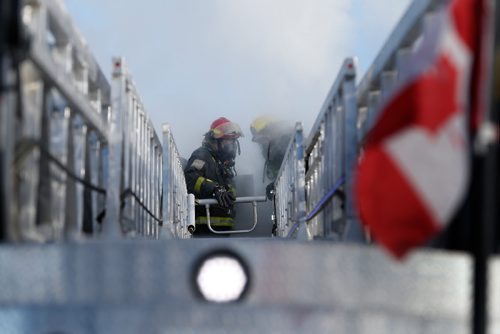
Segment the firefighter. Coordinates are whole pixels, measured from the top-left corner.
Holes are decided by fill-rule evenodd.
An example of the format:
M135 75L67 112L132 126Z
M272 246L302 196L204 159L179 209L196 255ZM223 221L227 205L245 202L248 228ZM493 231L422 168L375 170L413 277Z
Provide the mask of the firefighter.
M268 116L259 116L252 121L250 128L252 135L252 141L256 142L260 146L262 154L265 160L263 175L263 183L267 177L267 180L271 182L267 185L266 190L267 197L271 200L274 188L274 184L285 154L291 139L294 133L293 127L283 121L278 120Z
M201 146L193 152L187 163L184 171L187 185L188 192L194 194L197 199L215 198L219 204L210 206L210 222L213 229L219 231L228 231L234 228L234 213L233 206L236 196L232 178L236 175L235 166L236 154L240 153L238 138L244 136L239 125L223 117L221 117L212 122L209 130L205 135ZM208 229L206 210L204 206L196 206L196 228L194 232L194 237L213 236L227 236L230 234L215 234Z

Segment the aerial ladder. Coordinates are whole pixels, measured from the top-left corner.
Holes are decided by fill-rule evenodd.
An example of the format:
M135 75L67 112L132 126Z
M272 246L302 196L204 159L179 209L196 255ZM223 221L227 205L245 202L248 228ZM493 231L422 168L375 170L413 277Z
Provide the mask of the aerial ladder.
M123 57L114 58L109 82L60 0L8 1L1 2L0 13L0 235L0 332L19 333L256 332L289 333L466 333L473 328L475 333L500 332L500 266L498 255L482 254L488 270L477 279L479 254L431 247L415 252L405 262L396 262L378 248L369 231L363 227L356 213L353 186L356 176L354 167L363 149L363 139L374 123L384 100L398 83L398 73L439 7L447 1L414 0L365 75L358 80L356 59L345 59L309 134L304 134L303 123L297 123L275 183L272 215L261 221L258 210L269 203L258 193L236 199L252 207L250 226L239 229L230 239L192 239L195 205L211 206L213 200L197 200L187 191L173 129L165 122L161 134L157 134ZM276 224L275 234L264 238L241 238L260 224ZM490 142L493 157L498 156L498 143ZM480 299L481 291L488 291L487 300Z

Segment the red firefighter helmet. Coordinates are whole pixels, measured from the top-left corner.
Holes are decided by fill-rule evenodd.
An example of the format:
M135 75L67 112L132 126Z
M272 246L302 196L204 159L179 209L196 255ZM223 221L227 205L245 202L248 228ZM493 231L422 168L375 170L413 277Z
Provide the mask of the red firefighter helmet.
M240 137L243 137L243 133L239 125L231 121L224 117L221 117L212 122L210 128L209 133L212 138L219 139L236 139Z

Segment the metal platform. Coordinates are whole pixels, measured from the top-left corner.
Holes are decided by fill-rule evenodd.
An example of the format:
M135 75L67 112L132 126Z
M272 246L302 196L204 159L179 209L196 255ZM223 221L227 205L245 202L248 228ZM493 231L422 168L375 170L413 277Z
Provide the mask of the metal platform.
M151 242L124 241L105 244L97 242L70 244L0 246L0 333L236 333L465 333L469 333L471 301L471 259L466 254L431 251L418 252L402 263L395 262L376 248L317 242L313 244L271 239L200 239L196 240L174 240ZM229 304L213 304L199 298L192 280L193 271L200 258L217 249L229 250L238 255L249 269L249 290L243 300ZM490 333L500 332L500 264L497 257L492 264L490 301L491 321Z

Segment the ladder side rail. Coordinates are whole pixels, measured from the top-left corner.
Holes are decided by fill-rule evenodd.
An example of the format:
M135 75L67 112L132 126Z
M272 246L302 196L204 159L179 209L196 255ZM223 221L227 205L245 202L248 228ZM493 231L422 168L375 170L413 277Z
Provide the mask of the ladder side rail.
M50 211L44 218L48 220L39 222L42 226L47 227L43 232L49 240L63 240L65 229L65 208L68 204L71 207L75 204L68 200L70 194L67 187L68 177L66 173L60 173L60 168L53 163L49 163L50 186L49 195L50 201L47 206L39 204L38 210L45 208ZM49 129L49 140L48 145L50 153L61 163L66 166L69 170L73 170L68 158L68 150L70 135L69 131L71 112L69 108L64 105L64 101L60 98L60 102L55 102L43 116L48 117ZM39 198L47 198L44 193L40 191L38 195ZM46 179L43 172L40 176L40 181ZM59 100L54 91L52 98ZM73 222L68 221L68 225ZM66 227L71 229L71 225Z
M146 202L151 211L154 212L154 202L153 200L154 192L152 187L154 167L153 160L153 153L154 143L152 133L153 127L148 128L148 139L146 143L147 145L147 166L146 171L147 169L146 190ZM151 216L147 215L147 235L150 237L154 237L154 221Z
M13 156L14 126L16 103L16 92L11 89L6 88L15 85L15 50L19 47L20 37L19 25L20 18L19 13L20 1L16 0L3 1L0 10L0 117L0 241L7 240L9 225L7 224L11 219L11 207L12 181L10 177L12 173L12 166Z
M67 74L78 92L85 97L95 120L105 125L105 120L101 117L102 110L106 108L103 101L109 101L109 86L93 57L87 49L82 45L80 36L68 21L70 17L64 16L62 6L51 3L41 3L47 6L47 33L54 38L54 42L49 47L49 51L55 64ZM100 193L104 193L104 183L91 183L91 174L98 174L87 161L91 160L90 152L86 148L86 138L89 127L94 133L96 128L91 122L85 121L85 110L81 112L75 108L71 108L71 101L63 101L68 97L60 97L62 93L60 87L53 87L50 92L53 108L49 113L48 129L50 139L49 148L52 154L67 166L68 170L80 180L100 188ZM84 228L84 206L90 207L91 212L97 213L97 209L92 210L92 204L84 196L84 192L97 192L91 190L81 182L62 174L57 182L52 177L51 184L50 212L53 238L59 240L63 238L77 238L92 231ZM50 165L51 174L56 175L61 171ZM100 133L100 139L105 143L105 139ZM61 212L66 208L65 217ZM86 219L93 220L92 214ZM56 130L57 126L61 126L60 131ZM40 192L39 198L44 195ZM61 183L66 179L66 184Z
M304 240L309 240L311 236L307 228L306 221L306 200L305 177L305 154L304 141L303 128L301 123L297 123L295 137L293 142L294 146L295 158L294 170L295 178L295 184L294 189L296 189L294 194L295 198L295 209L294 214L297 225L298 232L297 233L297 239Z
M14 139L14 156L12 173L13 183L13 196L14 202L12 219L9 230L9 239L15 241L31 240L44 241L45 237L41 235L37 223L38 196L40 173L42 168L41 161L41 152L39 147L34 147L26 153L20 162L19 152L15 147L19 147L19 142L23 139L35 142L49 142L46 135L42 140L42 115L45 111L44 102L44 81L33 65L27 61L19 62L15 66L17 85L17 112L23 115L22 123L17 121L17 132L20 139ZM39 8L36 25L40 37L47 29L46 8Z
M353 58L346 58L336 78L318 115L305 145L305 165L307 169L305 173L307 225L312 238L326 238L334 240L342 240L347 222L345 218L345 210L346 204L342 194L346 178L351 176L346 168L347 164L352 164L351 160L356 153L357 137L353 139L353 135L357 136L356 124L352 124L357 110L352 108L352 102L355 106L355 64ZM345 103L348 97L350 103ZM348 126L354 126L350 130ZM349 157L346 156L349 151ZM349 120L349 124L345 123Z
M148 193L149 199L148 199L150 211L154 214L149 216L150 233L149 234L152 239L157 239L157 235L156 232L162 223L161 219L161 214L157 213L156 209L157 205L161 199L158 193L155 188L155 184L159 177L156 172L156 152L157 148L160 143L159 138L155 138L155 130L152 125L150 128L150 137L149 142L150 150L148 171L149 169L149 186ZM157 220L153 219L153 216L157 217Z
M356 115L358 155L362 154L365 137L377 120L382 106L398 87L404 75L403 71L408 65L409 57L420 42L423 32L435 18L436 9L448 2L448 0L426 0L413 2L395 28L356 88L356 100L350 104L356 104L357 111ZM346 240L365 242L370 242L370 235L364 231L354 209L355 204L353 197L352 188L356 175L350 175L350 180L347 180L346 204L347 208L347 222L349 227L345 236ZM349 159L347 168L356 164ZM351 133L350 137L355 138Z
M117 238L121 237L122 230L119 222L121 221L121 209L122 173L123 173L121 161L123 152L123 140L124 114L127 108L126 86L127 84L124 70L119 59L114 62L112 78L110 122L109 137L108 180L106 202L106 214L104 224L102 229L104 238Z
M84 208L93 204L89 192L105 193L104 183L94 182L91 176L100 172L92 169L96 165L91 163L91 151L86 149L88 134L95 134L103 146L107 143L107 125L102 116L102 110L106 108L105 101L109 101L109 86L93 56L86 47L60 2L40 1L23 2L20 7L23 17L21 28L26 39L23 50L24 58L16 60L11 66L15 79L13 83L18 106L11 104L7 115L19 114L15 119L6 120L14 130L9 133L5 143L10 143L10 151L13 157L6 177L12 180L12 196L9 200L8 241L57 241L82 237L92 231L84 228L84 220L92 220L97 217L85 217Z
M367 240L364 229L358 218L355 206L353 188L355 176L355 166L357 162L359 149L358 142L358 113L356 91L356 73L357 69L355 64L351 73L342 84L344 117L343 124L345 130L344 137L344 146L342 147L344 159L342 167L344 171L345 179L344 193L345 197L344 202L345 218L342 236L342 240L350 242L366 243Z
M293 195L294 190L293 187L292 173L291 169L293 164L293 144L294 138L292 138L289 144L283 159L282 164L278 173L274 184L275 192L274 198L275 204L276 236L284 239L288 234L295 222L292 215Z
M137 194L138 202L142 202L143 192L143 184L144 168L143 164L144 158L143 148L144 140L144 114L142 109L139 104L137 107L139 120L138 118L138 144L136 150L137 158L137 165L138 175L137 182L136 186L137 186L135 194ZM142 210L141 211L140 205L136 205L137 213L136 218L137 232L138 234L142 234L144 230Z
M168 237L179 239L186 239L191 238L192 232L192 217L194 217L194 207L188 203L189 198L183 169L179 153L173 137L170 125L166 123L163 126L163 154L164 158L163 163L163 212L164 222L163 226L167 229Z
M92 131L87 131L85 150L86 150L85 155L87 157L85 160L85 180L91 184L106 184L102 170L104 160L107 160L106 153L107 145L102 145L96 133ZM97 217L104 212L105 193L101 193L93 191L87 188L84 188L84 214L83 229L84 233L91 235L95 234L100 228L100 224Z
M345 124L345 116L346 112L344 102L344 98L345 92L343 91L345 78L341 86L338 97L334 102L334 107L333 112L335 116L334 139L335 143L334 148L334 155L335 159L333 165L333 169L332 173L334 182L330 183L330 189L335 186L335 183L343 179L344 181L340 189L345 192L345 177L346 171L344 167L345 155L345 149L346 140L345 135L346 131ZM341 239L345 229L345 199L344 199L336 194L332 198L330 204L332 213L328 220L330 222L331 230L331 235Z
M319 197L321 200L335 184L342 172L340 168L343 157L340 148L342 146L343 138L342 115L343 111L341 108L341 91L339 90L331 102L327 113L324 114L325 118L324 150L322 152L322 168L319 175L322 180L323 186ZM338 222L343 215L340 209L339 202L336 197L332 197L332 199L326 203L323 209L322 221L323 231L322 236L339 239Z
M164 124L162 128L163 153L162 156L162 173L163 177L162 190L163 198L162 196L163 228L167 230L163 237L174 238L176 234L175 231L175 226L173 222L173 205L172 192L170 191L172 182L171 153L171 138L169 125Z
M89 181L92 170L85 168L90 165L85 162L91 159L87 147L87 138L88 126L80 115L70 111L70 115L68 127L67 160L68 165L77 177L82 180ZM64 228L65 238L70 239L78 238L85 234L88 235L89 231L84 228L85 211L85 206L89 206L88 200L85 196L85 188L83 183L77 182L71 178L67 178L66 199L61 199L62 202L66 201L65 206L66 213L65 218L67 227ZM76 85L81 93L88 97L90 104L99 116L102 106L101 107L102 97L101 92L97 85L92 83L89 72L89 65L84 61L80 61L78 56L73 62L73 77ZM64 45L61 47L55 47L54 51L61 53L63 60L66 56L66 65L71 62L73 46Z
M315 139L310 141L310 145L306 152L306 156L305 160L307 168L305 177L306 193L306 209L308 213L314 209L314 203L318 203L323 195L322 194L326 192L322 176L325 162L321 153L324 149L325 127L325 123L317 124ZM321 212L308 220L309 229L313 235L322 235L324 231L322 222L324 221L323 216L325 212Z
M150 187L150 201L153 214L161 219L162 219L160 214L157 211L158 204L160 200L160 196L157 197L158 194L156 181L159 177L157 170L157 166L156 162L158 149L157 144L152 140L151 147L152 145L151 154L151 164ZM157 232L162 223L156 224L152 218L150 222L151 226L151 235L154 239L158 238Z
M361 144L366 134L372 127L378 116L379 108L390 94L396 85L400 77L400 70L405 61L409 52L419 43L423 30L428 25L426 21L432 18L436 9L450 1L448 0L424 0L413 2L394 29L358 85L357 90L357 100L359 112L358 127L360 132L358 135Z
M125 85L125 95L123 99L123 125L122 140L123 150L122 155L123 163L122 188L120 191L120 197L124 190L129 189L133 192L132 187L132 179L131 175L132 165L133 164L132 159L134 152L132 149L132 141L133 113L137 103L136 98L129 90L127 78L123 83L119 78L115 78ZM120 205L122 208L122 228L125 233L135 233L135 217L132 205L135 201L131 196L127 196L120 199ZM115 59L114 66L121 64L122 59ZM117 86L113 86L114 89ZM112 111L115 111L113 107Z
M113 62L112 109L112 117L110 143L111 150L110 155L110 181L109 186L114 193L108 202L113 213L105 224L117 226L123 236L130 237L158 238L153 231L157 231L162 222L161 213L157 211L154 203L161 201L161 194L154 189L153 182L161 182L160 176L153 171L158 167L153 163L153 147L161 147L161 143L156 133L132 78L122 58L115 58Z
M295 127L295 134L290 141L277 177L275 183L275 194L274 198L275 204L275 215L277 228L275 236L283 238L291 237L296 238L302 234L298 232L304 227L300 225L304 222L305 210L305 192L303 150L303 132L301 123L297 123Z
M12 212L10 203L14 202L11 197L13 193L13 186L11 177L13 168L12 165L14 148L13 143L15 139L14 133L15 131L13 126L14 122L15 97L15 93L4 90L0 92L0 222L0 241L8 239L9 231L9 225L8 223L11 219ZM0 86L8 86L12 81L13 71L10 64L11 58L5 54L1 54L0 59Z
M83 122L80 116L74 114L69 121L68 161L68 165L80 179L88 181L85 176L86 166L85 162L86 158L90 159L86 148L87 142L87 127ZM65 207L66 213L65 219L69 228L65 229L66 234L66 238L78 238L79 234L84 232L84 222L85 192L85 188L83 184L68 177L67 186L67 203Z
M149 138L148 142L149 146L148 163L148 206L153 214L156 212L155 203L160 200L156 198L156 193L154 187L154 178L158 176L155 175L155 169L156 167L154 162L155 150L155 145L153 133L154 131L154 127L149 127ZM150 238L156 238L155 231L156 230L155 225L159 225L160 222L155 221L152 216L148 216L149 234Z
M161 218L161 224L157 226L157 230L156 234L157 238L160 238L160 234L161 228L164 223L164 214L162 209L163 207L163 188L162 186L163 182L162 159L162 151L163 151L161 146L157 146L157 155L156 162L157 168L156 189L156 195L159 200L157 204L156 210L156 214Z
M146 147L146 137L147 129L146 116L144 111L141 107L140 116L140 140L139 151L140 157L139 161L140 163L139 167L140 169L139 188L138 197L140 202L144 204L145 194L145 185L146 163L146 159L145 155ZM145 227L145 216L143 210L139 209L139 220L140 228L139 233L144 235L146 230Z
M138 154L132 154L132 152L137 152L139 140L139 106L135 97L132 101L131 109L130 128L130 149L131 153L130 168L130 187L132 192L137 193L138 191L138 181L140 177L138 166L139 157ZM130 215L132 218L134 227L137 231L139 228L139 222L138 220L140 207L136 201L130 201Z
M144 187L144 201L148 207L152 208L151 196L150 192L151 192L150 184L151 186L151 128L147 127L146 126L145 149L145 164ZM144 222L145 224L145 235L150 236L152 235L152 221L149 215L147 215Z
M28 57L40 73L44 81L57 89L72 109L76 109L78 114L85 119L86 123L101 135L105 140L107 135L107 126L100 116L100 109L95 107L96 95L100 96L102 105L109 105L110 93L110 87L94 57L85 45L83 39L75 27L60 1L37 0L24 5L22 9L25 17L25 29L28 35L29 44L27 52Z

